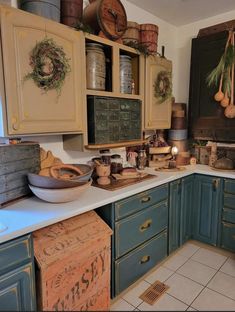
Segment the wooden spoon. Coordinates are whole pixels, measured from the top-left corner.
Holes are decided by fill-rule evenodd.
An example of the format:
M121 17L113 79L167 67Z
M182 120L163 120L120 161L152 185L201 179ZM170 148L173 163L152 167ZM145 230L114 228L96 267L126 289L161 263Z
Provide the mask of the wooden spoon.
M230 103L226 108L224 113L226 117L232 119L230 118L235 118L235 113L234 96L234 62L232 66L231 81L231 98ZM234 33L233 31L232 42L233 47L234 45Z

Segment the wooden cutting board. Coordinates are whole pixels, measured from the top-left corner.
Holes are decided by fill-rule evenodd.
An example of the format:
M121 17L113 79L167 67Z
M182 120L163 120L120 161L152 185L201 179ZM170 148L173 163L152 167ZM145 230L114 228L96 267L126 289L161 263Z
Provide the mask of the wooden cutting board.
M147 174L141 178L139 176L138 178L124 179L116 180L115 178L111 177L111 183L108 185L99 185L96 180L93 180L92 185L93 186L101 188L107 190L112 191L134 184L150 179L156 177L156 175Z

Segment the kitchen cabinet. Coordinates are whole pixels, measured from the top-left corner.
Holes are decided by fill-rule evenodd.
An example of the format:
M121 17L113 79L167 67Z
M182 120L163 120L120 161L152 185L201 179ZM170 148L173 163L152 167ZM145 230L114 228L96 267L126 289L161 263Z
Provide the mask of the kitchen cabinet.
M0 311L35 311L36 307L35 291L34 270L33 255L32 240L30 234L16 239L0 245Z
M145 71L145 100L144 123L144 128L148 130L153 129L169 129L171 126L171 121L172 99L171 95L164 100L156 95L156 86L159 85L159 88L171 88L172 78L172 62L162 57L154 56L146 56ZM161 76L165 79L158 80ZM162 92L165 93L165 91Z
M84 129L85 111L83 110L84 96L83 92L85 84L83 80L84 72L85 46L83 33L75 31L63 25L36 15L32 14L13 8L1 6L0 9L1 19L0 23L1 29L1 51L0 59L1 63L0 74L0 90L1 98L0 115L2 119L0 134L2 136L20 136L32 134L75 133L82 132ZM61 48L67 59L70 67L70 71L65 77L64 83L58 92L54 89L46 91L38 87L32 79L25 79L26 75L32 72L32 68L30 64L32 51L37 43L45 39L52 39L56 46ZM42 75L52 74L56 68L47 56L43 60L41 67Z
M222 204L222 186L221 179L217 177L201 175L195 175L195 183L193 199L194 206L193 211L193 219L194 223L193 238L200 241L216 246L218 240L219 218L219 214Z
M169 202L169 220L168 235L169 239L168 244L168 248L169 254L175 250L191 238L192 232L192 207L193 203L192 199L194 183L194 176L190 176L180 179L179 179L170 183Z
M231 179L224 179L223 200L222 217L221 228L220 245L221 247L229 250L235 252L235 181Z
M207 76L217 65L224 51L228 33L227 31L192 39L191 62L189 101L189 122L190 136L196 139L222 141L230 142L235 142L235 119L229 119L224 116L224 109L214 100L214 96L218 90L218 87L208 87L206 80Z
M167 256L167 236L168 214L168 184L160 186L105 206L97 209L98 214L107 222L114 232L112 239L112 297L116 296L139 278L159 262Z

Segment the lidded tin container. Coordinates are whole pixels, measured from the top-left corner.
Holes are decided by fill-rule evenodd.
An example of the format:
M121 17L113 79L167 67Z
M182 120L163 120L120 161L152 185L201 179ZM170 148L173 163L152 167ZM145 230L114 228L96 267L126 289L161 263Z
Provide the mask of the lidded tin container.
M87 43L86 46L86 73L87 87L88 89L101 90L105 90L106 68L105 55L102 44L92 43Z
M113 154L111 157L111 173L115 173L113 174L120 173L122 171L123 167L123 160L119 154Z
M131 94L132 92L132 68L131 57L126 55L120 55L120 92L123 93Z

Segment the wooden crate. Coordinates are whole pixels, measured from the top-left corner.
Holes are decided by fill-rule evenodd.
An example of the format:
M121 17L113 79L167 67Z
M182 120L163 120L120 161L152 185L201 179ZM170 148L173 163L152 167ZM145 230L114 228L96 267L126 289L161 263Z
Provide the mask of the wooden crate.
M34 245L34 250L37 267L36 274L38 310L55 311L81 311L85 310L94 311L109 311L110 301L110 236L112 232L106 224L94 211L90 211L81 215L74 217L39 230L33 233Z
M22 143L18 144L0 144L0 206L2 206L8 202L29 194L30 190L28 186L27 173L30 172L34 173L38 173L40 169L40 148L39 144L33 143Z

